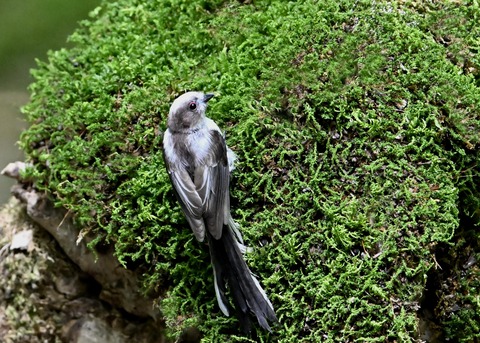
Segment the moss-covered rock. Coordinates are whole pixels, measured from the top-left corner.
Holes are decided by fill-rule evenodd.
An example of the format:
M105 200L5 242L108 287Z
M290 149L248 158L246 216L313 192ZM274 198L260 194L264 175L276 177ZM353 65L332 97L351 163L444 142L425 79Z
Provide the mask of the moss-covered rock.
M49 192L58 205L75 212L78 224L100 244L115 244L116 254L126 267L144 270L146 291L158 293L158 301L174 337L185 326L198 325L207 341L240 341L233 319L223 317L216 304L206 248L195 241L175 201L164 167L160 143L169 103L184 90L216 91L219 95L209 108L209 116L226 129L227 141L240 159L232 181L233 215L241 225L247 243L255 249L248 255L250 267L258 274L277 311L281 323L273 335L259 333L259 342L370 341L410 341L418 339L418 314L428 277L433 280L440 262L437 253L448 253L462 238L462 217L478 223L479 193L478 145L480 141L478 40L480 9L476 4L369 1L305 1L123 0L102 4L70 39L76 47L50 53L49 62L40 62L31 88L32 100L24 109L32 126L22 135L21 145L34 167L28 172L38 188ZM476 315L480 307L467 285L458 294L468 306L450 316L444 312L435 319L448 338L470 340L479 337ZM474 286L479 274L469 274ZM471 247L478 255L478 244Z
M157 343L164 342L162 326L150 318L140 318L111 307L105 303L99 293L100 285L92 278L81 270L62 252L54 238L29 218L26 207L12 197L8 203L0 207L0 274L2 278L0 285L0 342L5 343L42 343L46 342L57 343L63 342L76 343L82 342L117 343L131 342L146 343Z

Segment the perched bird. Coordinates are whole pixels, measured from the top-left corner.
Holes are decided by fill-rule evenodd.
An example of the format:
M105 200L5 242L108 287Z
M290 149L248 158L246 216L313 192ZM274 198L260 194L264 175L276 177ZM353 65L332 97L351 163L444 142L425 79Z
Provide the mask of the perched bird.
M229 185L230 173L236 156L226 145L224 136L215 122L205 116L207 103L214 95L200 92L188 92L175 99L169 111L167 127L163 140L164 156L168 173L178 200L186 218L197 240L201 242L207 239L213 268L216 297L221 311L228 317L232 309L225 294L228 285L234 304L234 309L244 332L248 333L251 329L249 315L254 315L262 328L271 331L269 323L277 321L273 306L257 280L252 274L243 257L246 249L240 232L230 213Z

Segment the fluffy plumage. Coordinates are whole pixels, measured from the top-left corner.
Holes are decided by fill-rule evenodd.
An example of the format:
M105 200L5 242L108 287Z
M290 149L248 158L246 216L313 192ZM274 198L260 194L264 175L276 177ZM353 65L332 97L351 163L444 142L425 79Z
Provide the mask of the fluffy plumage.
M244 331L249 333L250 329L249 313L255 315L261 327L270 331L269 322L277 321L272 305L263 289L250 271L243 257L246 250L238 226L233 220L230 214L229 179L235 155L226 145L225 139L217 124L205 116L207 103L214 95L198 92L188 92L177 98L171 106L168 118L168 128L165 133L163 142L166 165L173 187L186 218L196 238L201 242L207 237L214 274L216 295L219 307L227 317L232 309L225 294L228 283L237 316Z

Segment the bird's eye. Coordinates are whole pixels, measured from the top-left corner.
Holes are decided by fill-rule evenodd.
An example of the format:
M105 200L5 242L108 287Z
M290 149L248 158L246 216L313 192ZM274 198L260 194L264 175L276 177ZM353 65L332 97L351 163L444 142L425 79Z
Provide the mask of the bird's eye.
M195 110L197 106L195 102L191 102L190 104L189 102L189 109L191 110Z

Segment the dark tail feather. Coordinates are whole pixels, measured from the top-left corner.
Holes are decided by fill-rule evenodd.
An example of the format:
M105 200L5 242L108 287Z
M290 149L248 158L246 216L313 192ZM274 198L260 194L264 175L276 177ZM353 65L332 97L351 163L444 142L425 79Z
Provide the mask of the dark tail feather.
M259 283L250 271L243 257L243 252L246 251L238 231L232 222L229 226L225 225L223 230L222 237L218 240L214 239L210 234L207 234L209 243L212 266L213 266L215 281L215 289L219 306L223 313L228 316L230 312L231 308L225 294L227 281L232 296L236 314L240 322L243 331L249 333L251 329L249 315L252 314L256 317L261 327L271 332L269 322L276 322L277 319L272 305Z

